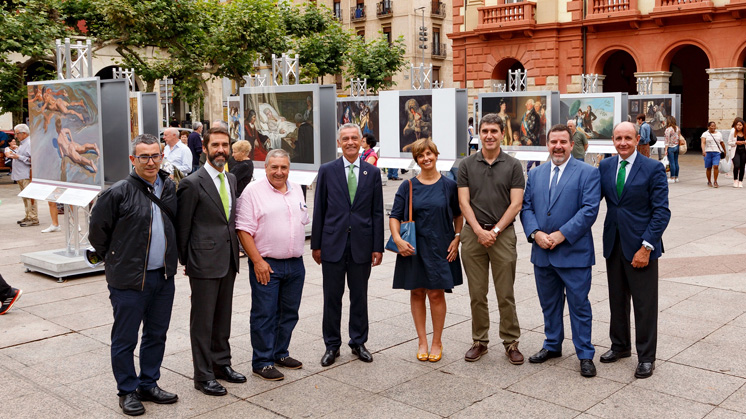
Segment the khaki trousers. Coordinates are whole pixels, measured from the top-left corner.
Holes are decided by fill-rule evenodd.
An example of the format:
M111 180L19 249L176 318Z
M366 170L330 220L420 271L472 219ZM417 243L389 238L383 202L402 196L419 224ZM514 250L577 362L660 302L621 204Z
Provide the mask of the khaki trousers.
M24 203L25 209L25 218L30 221L38 221L37 205L35 200L27 198L22 198ZM29 179L23 179L17 181L21 191L22 191L30 184L31 180Z
M490 324L487 296L489 289L489 270L492 269L492 275L495 291L497 296L500 319L499 334L505 348L520 337L520 328L517 316L514 294L514 287L517 255L516 248L516 235L512 225L499 234L494 244L488 248L479 244L477 237L471 227L467 224L462 231L461 237L462 241L461 254L462 262L466 273L471 302L472 324L472 337L474 341L487 345L489 341L488 333Z

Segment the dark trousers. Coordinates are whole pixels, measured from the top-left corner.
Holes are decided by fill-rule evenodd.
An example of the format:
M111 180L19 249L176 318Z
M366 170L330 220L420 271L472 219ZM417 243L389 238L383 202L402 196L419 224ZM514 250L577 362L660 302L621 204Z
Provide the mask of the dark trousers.
M350 347L362 345L367 342L369 326L368 321L367 298L368 281L371 269L371 262L358 264L353 261L350 249L350 239L348 234L346 246L341 260L337 262L322 261L324 308L322 326L323 337L327 350L337 350L341 345L341 335L340 330L342 306L342 299L345 288L345 276L349 290L350 306L349 323L349 333L350 339L349 343Z
M615 351L625 351L631 349L630 325L630 297L634 307L636 335L636 348L639 362L651 362L655 361L657 341L658 295L658 259L650 260L648 265L643 268L633 268L631 262L624 258L619 240L618 234L610 256L606 261L609 292L611 349Z
M121 289L109 287L110 299L113 309L114 320L111 333L111 359L113 372L117 383L118 395L127 395L138 388L147 389L154 387L160 377L160 367L163 359L167 334L170 322L175 289L173 277L166 278L164 269L147 271L143 290ZM143 330L140 346L140 376L136 373L133 356L138 339L138 333L141 323Z
M11 290L11 286L3 279L2 275L0 275L0 300L1 300L7 297Z
M737 150L737 149L734 156L733 161L733 170L734 180L743 181L744 177L744 169L746 165L746 149Z
M305 269L302 258L281 259L264 258L274 272L270 274L270 280L265 286L258 282L254 270L254 265L249 260L249 271L252 303L250 317L251 342L253 351L252 364L252 369L260 369L268 365L274 365L274 362L289 355L288 348L290 343L292 332L299 319L298 311L301 299L305 276Z
M534 265L535 278L538 295L544 318L545 340L543 346L547 350L561 352L564 338L564 325L563 318L564 306L566 297L570 314L572 337L578 359L593 359L596 350L591 342L592 318L592 311L588 296L591 285L591 267L575 268L540 267Z
M397 168L388 168L387 173L387 178L390 179L394 179L398 177L399 173L399 169Z
M226 277L205 279L201 278L189 278L191 290L190 335L192 351L195 381L206 381L215 379L214 366L231 366L231 355L229 342L231 326L233 292L236 273L232 260Z

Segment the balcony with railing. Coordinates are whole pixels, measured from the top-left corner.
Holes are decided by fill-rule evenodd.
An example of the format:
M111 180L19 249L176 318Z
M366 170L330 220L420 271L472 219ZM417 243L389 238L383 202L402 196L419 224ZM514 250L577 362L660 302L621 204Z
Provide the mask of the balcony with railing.
M446 44L442 43L433 43L432 46L431 54L433 59L443 59L447 58L447 48Z
M438 1L432 1L431 4L431 16L434 18L440 18L442 19L446 17L446 7L445 3Z
M641 15L637 5L637 0L588 0L588 12L586 16L586 20L609 19L613 19L617 20L630 18L631 17L635 19Z
M536 3L527 1L517 3L501 4L493 6L478 7L478 24L476 30L478 32L494 32L503 30L518 29L533 29L536 23L535 16L535 11Z
M376 3L376 14L378 18L387 18L393 16L393 0L384 0Z
M360 4L355 7L351 7L350 10L350 18L351 22L365 21L366 17L366 10L365 5Z
M663 15L670 15L672 12L678 15L701 15L704 21L712 21L712 14L715 10L715 6L711 0L655 0L655 5L650 15L652 18L659 18Z

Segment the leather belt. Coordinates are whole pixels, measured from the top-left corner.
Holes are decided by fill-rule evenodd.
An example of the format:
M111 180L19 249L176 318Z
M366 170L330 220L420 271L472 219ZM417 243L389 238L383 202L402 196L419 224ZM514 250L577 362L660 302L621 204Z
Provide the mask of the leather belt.
M482 224L482 228L485 230L493 230L496 224L492 223L494 224Z

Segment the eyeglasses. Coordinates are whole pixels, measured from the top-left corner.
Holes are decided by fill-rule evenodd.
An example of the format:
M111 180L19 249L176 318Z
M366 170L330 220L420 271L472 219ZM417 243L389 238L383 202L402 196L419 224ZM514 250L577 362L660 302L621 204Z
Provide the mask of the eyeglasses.
M147 164L150 159L152 159L154 163L159 163L162 159L162 154L158 154L149 156L148 155L134 156L141 164Z

